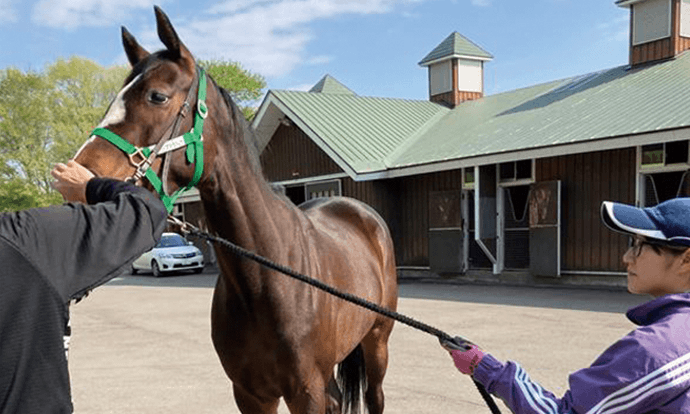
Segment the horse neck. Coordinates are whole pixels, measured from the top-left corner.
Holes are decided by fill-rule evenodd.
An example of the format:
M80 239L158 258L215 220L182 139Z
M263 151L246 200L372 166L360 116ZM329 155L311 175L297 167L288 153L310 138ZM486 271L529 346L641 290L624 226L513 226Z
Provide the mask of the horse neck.
M276 253L285 247L281 240L284 235L293 234L301 215L295 207L276 194L265 180L259 169L253 166L251 155L241 134L229 134L222 139L215 139L216 156L210 176L199 189L209 229L221 237L266 257L276 257Z

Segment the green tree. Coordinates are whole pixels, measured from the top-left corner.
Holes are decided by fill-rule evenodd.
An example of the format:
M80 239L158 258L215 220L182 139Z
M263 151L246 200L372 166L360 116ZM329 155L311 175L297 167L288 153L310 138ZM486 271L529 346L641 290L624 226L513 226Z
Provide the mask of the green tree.
M49 66L42 72L29 71L25 72L12 68L0 71L0 186L0 210L5 211L45 205L58 202L62 199L50 186L52 179L50 171L55 162L63 162L72 157L105 112L109 103L121 87L128 70L122 67L106 69L86 59L75 57L68 60L61 59Z
M106 111L109 104L116 95L129 71L127 67L105 68L87 59L74 57L66 60L61 58L40 72L32 71L23 72L14 68L0 70L0 211L10 211L52 204L61 202L61 196L49 186L52 181L50 171L55 163L64 162L73 156L86 139ZM254 106L263 93L266 84L263 77L243 69L239 63L227 61L211 60L199 62L219 85L229 92L249 121L254 115L256 110Z
M0 179L0 212L6 212L17 211L30 208L62 203L62 197L55 191L45 193L37 190L36 186L26 180L17 178L18 179Z
M240 63L231 61L221 60L199 60L199 65L203 67L216 82L220 86L228 91L235 102L243 112L245 118L249 121L253 118L256 112L256 105L257 101L263 94L263 90L266 86L265 80L261 75L252 73L248 70L244 69Z

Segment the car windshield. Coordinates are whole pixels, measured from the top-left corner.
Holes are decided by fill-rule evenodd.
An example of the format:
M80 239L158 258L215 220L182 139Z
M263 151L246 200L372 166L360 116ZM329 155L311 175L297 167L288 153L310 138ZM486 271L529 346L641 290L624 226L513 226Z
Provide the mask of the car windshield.
M182 246L186 246L187 244L181 236L177 235L164 235L161 239L155 248L175 247Z

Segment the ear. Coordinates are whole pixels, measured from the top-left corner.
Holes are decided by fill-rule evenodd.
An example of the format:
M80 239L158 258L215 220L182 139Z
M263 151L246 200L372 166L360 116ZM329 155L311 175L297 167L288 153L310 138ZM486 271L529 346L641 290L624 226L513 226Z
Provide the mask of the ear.
M681 262L683 265L688 267L689 270L690 268L690 248L688 248L682 253L681 258Z
M179 57L183 56L185 52L189 53L185 46L181 42L167 15L158 6L154 6L157 23L157 29L159 37L163 44L167 47L168 51L172 52L175 57Z
M132 34L122 25L122 37L123 45L129 61L132 67L136 66L136 64L150 55L150 53L140 46Z

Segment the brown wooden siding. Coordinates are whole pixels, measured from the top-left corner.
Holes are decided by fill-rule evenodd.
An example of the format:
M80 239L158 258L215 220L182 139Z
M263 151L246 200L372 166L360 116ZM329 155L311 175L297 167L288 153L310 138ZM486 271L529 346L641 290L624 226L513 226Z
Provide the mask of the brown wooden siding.
M349 178L342 179L343 196L351 197L364 202L374 208L384 219L387 223L394 241L396 252L396 262L398 266L429 266L428 234L429 228L428 196L431 191L441 191L454 190L461 191L461 170L455 170L424 175L376 181L356 182Z
M682 52L690 49L690 38L686 37L679 37L676 43L676 54L678 54Z
M642 44L633 46L632 49L631 65L637 65L658 60L666 59L674 56L675 54L672 43L671 38L666 38Z
M536 181L562 180L562 265L563 270L588 271L624 271L621 259L626 249L626 238L611 231L602 224L600 218L600 209L602 201L614 201L635 204L635 170L636 154L635 148L580 154L536 160Z
M480 99L484 95L480 92L471 92L455 91L457 92L450 91L445 93L434 95L430 97L430 101L444 105L452 108L464 101Z
M635 148L571 155L536 160L536 181L561 180L563 185L562 222L563 269L581 271L602 271L623 270L621 258L625 250L625 238L610 231L601 224L599 213L601 202L605 200L635 203ZM402 266L429 266L428 235L428 196L431 191L461 190L461 170L443 172L369 182L356 182L349 178L342 178L342 195L360 200L375 208L387 222L395 243L397 265ZM269 181L287 180L343 172L340 168L297 127L280 126L262 157L262 165Z
M397 207L400 211L399 223L394 224L399 227L399 231L396 248L397 249L398 265L407 266L429 266L429 260L428 240L429 223L429 193L433 191L445 191L454 190L461 191L461 170L456 170L442 172L402 178L397 179L400 196L400 200Z
M301 130L294 125L290 126L280 125L266 148L261 155L261 164L266 178L270 181L282 181L338 173L344 171L322 150Z
M398 266L429 266L428 233L429 229L428 220L428 196L431 191L441 191L454 190L461 191L461 175L460 170L453 170L444 172L385 180L361 182L356 182L348 178L342 179L343 196L351 197L364 202L374 208L384 219L388 225L395 245L396 253L396 262Z

